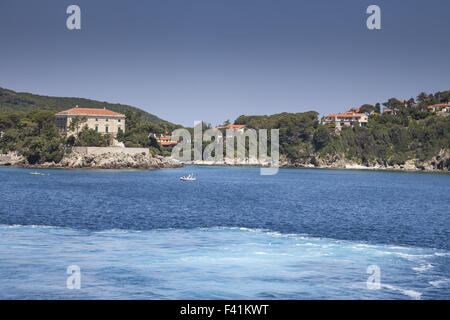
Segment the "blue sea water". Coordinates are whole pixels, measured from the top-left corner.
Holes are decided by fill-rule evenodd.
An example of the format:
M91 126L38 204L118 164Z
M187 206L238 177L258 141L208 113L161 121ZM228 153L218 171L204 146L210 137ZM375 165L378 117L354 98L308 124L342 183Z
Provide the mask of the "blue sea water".
M0 299L450 299L450 175L437 174L335 170L283 169L275 176L260 176L258 168L192 166L187 168L150 171L40 170L45 175L30 175L34 170L0 167ZM81 268L81 290L70 290L66 287L67 269L72 264ZM369 290L367 267L376 265L380 271L380 290ZM192 171L199 179L194 182L180 182L179 177Z

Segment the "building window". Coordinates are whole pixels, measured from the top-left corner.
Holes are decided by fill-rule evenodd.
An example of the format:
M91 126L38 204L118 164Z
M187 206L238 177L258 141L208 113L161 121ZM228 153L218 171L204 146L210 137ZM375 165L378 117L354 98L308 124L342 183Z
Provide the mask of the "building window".
M106 119L107 123L109 119L107 117Z
M95 126L95 131L98 132L98 126Z
M105 128L105 132L108 133L109 129L107 125Z
M98 118L95 118L95 121L98 121Z
M118 126L118 132L122 131L121 130L121 128L122 127Z
M119 124L121 121L121 119L118 119Z

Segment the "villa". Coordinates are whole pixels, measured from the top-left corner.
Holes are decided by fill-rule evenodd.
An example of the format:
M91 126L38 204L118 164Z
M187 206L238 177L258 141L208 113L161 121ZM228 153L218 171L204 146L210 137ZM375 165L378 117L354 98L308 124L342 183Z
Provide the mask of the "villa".
M352 127L356 126L363 127L367 125L368 120L368 116L363 113L359 113L359 109L355 109L351 108L351 109L342 113L334 114L330 114L326 116L322 119L322 123L326 123L335 124L337 130L341 130L345 126L352 126Z
M441 104L437 104L428 106L427 108L428 110L436 113L439 115L449 115L450 113L450 104L447 104L443 103Z
M77 107L63 111L56 114L56 125L60 131L60 133L66 136L74 135L79 130L85 126L98 132L104 134L110 134L115 137L116 137L119 132L125 132L125 115L103 108L104 109L88 108L81 108ZM75 119L80 119L75 128L75 123L71 123Z

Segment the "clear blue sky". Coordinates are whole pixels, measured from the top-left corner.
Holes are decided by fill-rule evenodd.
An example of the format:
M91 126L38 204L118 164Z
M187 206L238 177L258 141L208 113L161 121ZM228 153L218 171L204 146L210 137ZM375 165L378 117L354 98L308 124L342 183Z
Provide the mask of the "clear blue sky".
M170 121L192 126L195 119L217 124L244 114L267 114L316 110L322 114L339 111L366 103L385 102L389 97L410 98L422 91L431 92L450 89L450 0L391 0L387 1L363 0L157 0L146 1L86 0L42 0L38 1L0 0L0 86L15 90L47 95L82 97L134 105ZM82 31L66 30L66 7L71 4L80 5L82 12ZM382 12L382 29L374 32L366 28L366 8L371 4L380 5Z

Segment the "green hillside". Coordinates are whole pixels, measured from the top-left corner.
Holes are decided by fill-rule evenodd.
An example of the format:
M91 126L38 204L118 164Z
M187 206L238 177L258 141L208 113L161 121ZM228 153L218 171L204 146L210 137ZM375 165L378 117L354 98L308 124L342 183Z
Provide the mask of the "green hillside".
M360 107L362 111L370 116L366 127L345 127L338 132L333 124L321 124L318 117L318 113L313 111L302 113L284 113L267 116L240 116L235 120L235 124L245 125L249 128L258 129L262 128L271 129L279 129L280 153L293 163L314 162L319 159L342 157L366 165L378 164L403 165L408 160L426 161L437 155L442 150L450 150L450 115L437 115L426 108L430 105L443 103L447 104L450 99L450 90L431 94L421 93L416 100L410 99L407 104L395 98L390 99L382 105L398 111L395 115L375 112L380 107L366 104ZM445 167L450 168L450 161Z
M38 109L48 109L57 112L72 108L76 106L87 108L105 108L117 112L125 114L127 111L131 111L139 113L144 121L147 121L156 124L169 123L154 115L132 106L120 104L115 104L82 98L62 97L57 97L45 96L27 93L21 93L6 89L0 87L0 112L9 112L22 111L26 112Z

